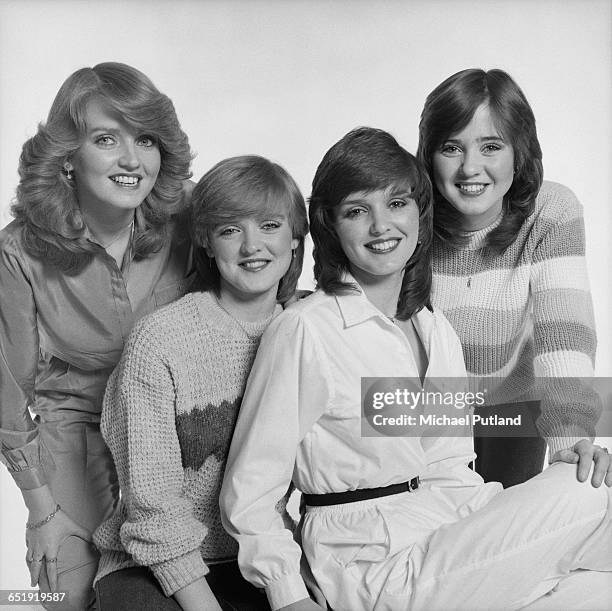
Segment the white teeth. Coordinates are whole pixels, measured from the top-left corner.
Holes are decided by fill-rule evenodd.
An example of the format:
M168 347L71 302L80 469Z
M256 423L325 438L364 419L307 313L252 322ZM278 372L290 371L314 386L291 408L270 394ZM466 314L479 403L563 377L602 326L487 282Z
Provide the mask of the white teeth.
M390 249L396 246L399 240L389 240L387 241L370 244L369 243L368 248L378 251L385 251Z
M469 193L474 193L472 194L483 192L486 186L486 185L480 183L478 184L459 184L458 186L460 190Z
M126 185L133 185L137 184L139 180L138 178L133 176L128 176L121 175L117 176L114 176L110 179L119 184Z
M267 264L267 262L263 261L248 261L241 263L241 266L251 269L261 268Z

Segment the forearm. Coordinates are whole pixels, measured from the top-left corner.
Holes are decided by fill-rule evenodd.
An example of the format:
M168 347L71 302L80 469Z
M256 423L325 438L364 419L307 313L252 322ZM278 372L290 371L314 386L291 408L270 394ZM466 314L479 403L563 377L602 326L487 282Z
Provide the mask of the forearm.
M202 611L204 608L207 611L221 611L221 608L208 583L204 576L185 586L174 593L174 598L184 611Z

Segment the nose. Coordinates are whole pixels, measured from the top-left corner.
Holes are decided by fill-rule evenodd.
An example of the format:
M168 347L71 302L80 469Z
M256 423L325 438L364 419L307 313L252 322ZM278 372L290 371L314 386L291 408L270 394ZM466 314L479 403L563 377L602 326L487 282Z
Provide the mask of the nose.
M468 177L478 175L480 172L482 165L480 152L476 150L467 149L464 153L461 166L461 171L464 176Z
M378 236L383 234L389 230L389 223L388 212L386 207L381 209L372 209L371 213L371 217L370 234Z
M135 142L131 140L126 140L123 144L121 154L119 161L120 166L128 170L134 170L140 166L140 159L138 150Z
M243 235L243 239L241 243L240 249L242 256L250 256L260 251L261 249L261 243L259 237L258 232L250 228L245 228Z

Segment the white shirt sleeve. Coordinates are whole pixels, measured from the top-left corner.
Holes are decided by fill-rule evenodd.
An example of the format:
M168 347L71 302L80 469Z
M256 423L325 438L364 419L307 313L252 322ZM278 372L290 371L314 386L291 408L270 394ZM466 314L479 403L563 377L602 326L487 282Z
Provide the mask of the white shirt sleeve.
M221 514L225 528L239 543L239 564L244 577L257 586L265 588L271 607L276 609L309 596L300 573L301 548L293 539L292 533L285 528L275 506L285 493L292 477L298 445L332 400L332 389L325 354L312 330L296 311L290 309L279 316L264 333L247 385L229 454L220 500Z

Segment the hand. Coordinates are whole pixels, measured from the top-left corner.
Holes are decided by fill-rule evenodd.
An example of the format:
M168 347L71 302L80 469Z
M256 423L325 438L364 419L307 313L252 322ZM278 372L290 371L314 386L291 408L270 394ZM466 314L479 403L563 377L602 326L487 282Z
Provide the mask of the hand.
M564 462L578 465L577 474L577 479L582 482L587 480L592 464L594 463L593 472L591 482L594 487L599 487L605 480L605 485L609 487L612 486L612 463L607 448L594 445L589 439L582 439L571 448L560 450L555 453L550 462Z
M309 598L303 599L285 606L279 609L279 611L323 611L323 608Z
M38 583L42 565L45 563L49 584L52 592L57 591L57 555L62 544L70 535L75 535L87 541L91 541L91 533L75 522L66 514L61 509L49 522L38 528L26 530L26 542L27 546L26 559L29 568L31 579L31 587L35 587ZM29 521L37 521L38 517L33 517L31 513Z

